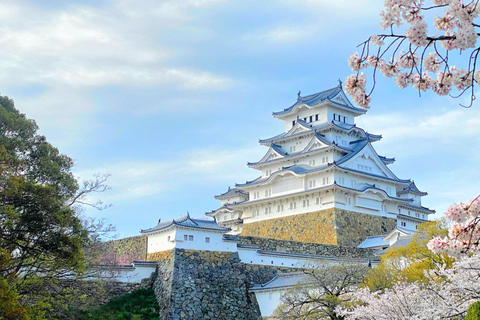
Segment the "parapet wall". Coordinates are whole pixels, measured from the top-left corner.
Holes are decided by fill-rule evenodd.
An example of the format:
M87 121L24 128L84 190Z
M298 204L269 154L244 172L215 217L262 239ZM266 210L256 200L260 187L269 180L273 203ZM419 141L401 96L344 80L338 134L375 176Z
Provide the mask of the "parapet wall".
M265 238L281 240L287 240L300 242L324 244L356 247L369 236L385 234L395 228L397 224L396 219L378 216L334 208L324 210L256 222L243 224L242 229L241 236Z

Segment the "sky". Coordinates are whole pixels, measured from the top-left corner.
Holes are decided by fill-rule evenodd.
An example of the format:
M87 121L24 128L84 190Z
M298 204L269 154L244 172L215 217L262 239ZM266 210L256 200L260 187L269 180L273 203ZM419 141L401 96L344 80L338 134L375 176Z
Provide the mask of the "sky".
M268 149L258 144L258 139L271 137L282 132L284 123L270 115L295 103L299 89L305 95L329 89L351 74L346 60L361 42L381 30L378 25L383 0L355 0L355 6L348 0L294 0L261 1L187 0L179 1L87 0L65 1L59 0L13 1L5 0L0 3L0 93L13 99L17 108L37 123L48 141L75 160L74 173L80 180L92 179L95 174L112 174L107 183L111 189L94 197L113 206L103 211L87 209L84 215L105 218L116 227L120 237L139 235L139 230L153 227L158 222L178 218L188 213L198 219L221 205L213 197L226 191L228 187L258 177L258 171L247 167L245 163L259 160ZM391 80L379 78L372 99L371 108L366 115L356 118L357 125L371 133L384 135L374 146L378 153L398 160L390 168L400 179L412 178L420 189L430 194L421 201L423 205L437 210L437 219L451 203L470 199L480 192L480 102L468 109L458 106L464 100L418 93L412 87L402 90Z

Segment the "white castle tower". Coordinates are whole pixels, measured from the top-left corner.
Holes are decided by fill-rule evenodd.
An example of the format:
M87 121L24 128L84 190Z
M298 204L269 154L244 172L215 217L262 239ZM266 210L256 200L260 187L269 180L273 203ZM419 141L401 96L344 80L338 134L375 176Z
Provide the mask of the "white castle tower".
M266 154L257 162L247 163L248 167L261 171L261 176L254 180L236 184L235 188L215 197L221 201L221 207L206 214L215 218L218 224L232 229L231 233L252 236L343 245L357 245L368 236L387 233L396 227L414 230L418 224L428 220L428 215L436 212L421 205L421 198L428 193L419 191L412 180L399 179L387 166L396 160L378 155L371 144L381 139L381 135L370 134L355 125L355 117L365 114L366 110L355 107L348 99L339 83L338 87L303 97L298 94L298 100L289 108L273 113L274 117L285 122L285 132L270 138L259 140L260 144L268 147Z

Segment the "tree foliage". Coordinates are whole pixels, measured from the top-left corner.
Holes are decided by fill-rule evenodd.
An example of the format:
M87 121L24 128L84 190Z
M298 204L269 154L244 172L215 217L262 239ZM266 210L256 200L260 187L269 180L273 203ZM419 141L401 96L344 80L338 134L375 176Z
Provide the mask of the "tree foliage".
M443 253L436 254L427 248L427 244L434 236L445 236L447 233L445 222L441 221L431 221L419 225L410 242L405 246L394 246L388 249L381 257L381 262L378 267L370 269L366 277L364 285L368 286L372 291L381 290L385 288L391 288L394 283L401 281L412 283L417 281L422 283L430 281L425 275L425 271L435 269L441 266L451 267L454 260L453 258Z
M470 305L467 311L465 318L465 320L480 320L480 301L476 301Z
M41 135L37 134L38 128L34 121L28 119L16 109L11 99L0 96L0 297L0 313L6 319L56 319L59 314L58 310L64 309L69 299L76 299L72 292L71 280L82 276L86 266L98 256L98 250L90 244L99 242L101 235L111 230L111 226L93 221L82 221L78 214L79 210L78 205L85 204L85 196L92 192L106 190L105 181L108 176L97 176L95 180L85 182L80 188L71 171L73 160L67 156L62 154ZM92 204L97 207L102 205Z

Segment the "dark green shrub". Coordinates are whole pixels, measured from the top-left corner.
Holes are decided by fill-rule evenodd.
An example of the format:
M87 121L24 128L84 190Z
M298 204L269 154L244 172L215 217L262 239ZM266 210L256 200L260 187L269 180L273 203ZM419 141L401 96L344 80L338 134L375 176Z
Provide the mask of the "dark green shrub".
M80 316L78 316L77 320L139 320L137 319L146 320L159 320L159 307L155 296L153 290L149 289L139 289L127 294L113 299L108 303L97 309L82 311Z

